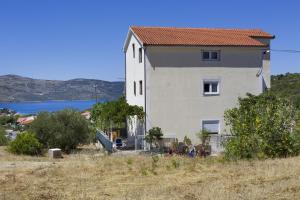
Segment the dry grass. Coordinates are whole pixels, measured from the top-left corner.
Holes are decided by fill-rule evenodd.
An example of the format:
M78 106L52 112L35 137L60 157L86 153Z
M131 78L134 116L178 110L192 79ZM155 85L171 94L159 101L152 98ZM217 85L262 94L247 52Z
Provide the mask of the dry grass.
M220 158L194 159L182 157L161 157L156 164L150 156L105 156L95 151L85 151L67 156L63 159L57 160L51 160L46 157L15 156L8 153L1 146L0 151L0 199L192 199L291 199L300 199L300 157L260 161L244 161L225 163Z

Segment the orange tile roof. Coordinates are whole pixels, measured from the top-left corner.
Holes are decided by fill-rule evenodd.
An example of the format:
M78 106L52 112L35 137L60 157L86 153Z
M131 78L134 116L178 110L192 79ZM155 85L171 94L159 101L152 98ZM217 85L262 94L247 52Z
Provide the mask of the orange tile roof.
M267 46L259 41L254 38L264 38L273 39L274 36L259 29L230 29L208 28L184 28L162 27L148 27L132 26L131 29L141 41L145 45L171 45L204 46Z

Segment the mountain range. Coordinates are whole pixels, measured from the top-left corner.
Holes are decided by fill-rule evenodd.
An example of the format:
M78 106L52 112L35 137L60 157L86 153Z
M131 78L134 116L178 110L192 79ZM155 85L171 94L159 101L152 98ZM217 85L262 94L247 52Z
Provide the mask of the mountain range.
M103 100L108 100L108 101L116 99L123 95L124 91L124 82L120 81L112 82L100 80L92 79L85 79L81 78L64 81L56 80L48 80L36 79L14 75L4 75L0 77L0 102L15 101L36 101L59 100L89 100L97 98Z
M82 78L67 80L68 81L50 80L35 79L14 75L5 75L0 77L0 102L15 101L35 101L58 100L90 100L96 98L95 91L95 85L96 87L97 99L108 100L113 100L118 98L124 94L124 82L120 81L114 82L92 79L82 79ZM300 73L286 73L288 74L273 75L271 78L271 91L280 96L291 99L297 108L300 108Z

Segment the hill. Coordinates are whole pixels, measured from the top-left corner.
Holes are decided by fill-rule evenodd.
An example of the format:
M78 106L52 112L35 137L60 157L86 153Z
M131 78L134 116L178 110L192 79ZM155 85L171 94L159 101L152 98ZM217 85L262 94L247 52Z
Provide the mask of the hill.
M95 90L94 86L97 85L97 96L101 98L101 99L110 100L116 99L122 95L124 90L124 82L113 82L91 79L74 79L65 81L53 80L49 80L35 79L14 75L5 75L0 77L0 101L34 101L57 100L86 100L95 99Z
M271 78L271 91L272 91L276 94L282 97L291 99L291 100L298 109L300 109L300 73L286 73L284 76L283 74L277 75L273 75Z

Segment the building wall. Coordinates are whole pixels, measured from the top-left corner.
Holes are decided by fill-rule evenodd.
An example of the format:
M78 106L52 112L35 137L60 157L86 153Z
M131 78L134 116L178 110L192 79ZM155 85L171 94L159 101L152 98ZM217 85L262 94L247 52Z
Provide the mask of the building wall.
M131 105L136 105L144 107L145 102L144 79L144 55L142 56L143 60L143 62L139 64L139 49L141 46L137 39L133 36L132 36L129 42L127 50L125 53L126 59L126 98L127 102ZM139 90L139 81L143 81L143 95L140 95ZM133 55L132 44L135 44L135 58L133 58ZM134 80L136 83L136 95L134 95Z
M149 46L146 50L146 107L147 115L146 124L147 130L155 126L161 127L165 136L176 137L181 141L186 134L195 144L200 142L196 137L195 133L200 131L202 127L202 120L220 120L220 134L224 134L225 127L223 117L224 111L237 105L238 97L244 97L247 92L254 94L259 94L263 91L262 84L262 76L256 77L263 63L263 48L245 47L153 47ZM203 79L218 79L220 82L220 95L216 96L203 96ZM202 61L202 50L221 50L221 56L220 61Z
M141 46L137 39L136 40L135 36L131 35L129 40L128 47L126 50L125 54L126 64L126 99L129 105L137 105L143 107L144 110L145 108L145 91L144 83L145 85L144 76L144 51L142 51L142 63L139 63L139 49ZM128 136L143 135L144 133L144 123L139 121L136 117L131 118L133 119L128 119ZM143 93L141 96L139 92L140 88L139 81L142 81L142 87ZM133 55L132 44L135 44L135 56L133 59ZM134 95L134 80L136 83L136 95Z

